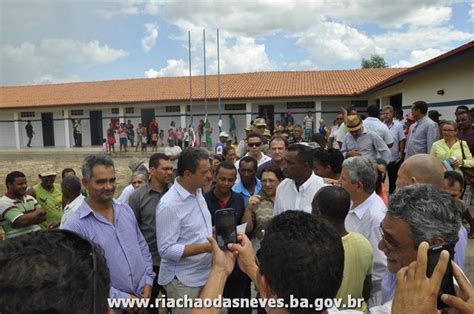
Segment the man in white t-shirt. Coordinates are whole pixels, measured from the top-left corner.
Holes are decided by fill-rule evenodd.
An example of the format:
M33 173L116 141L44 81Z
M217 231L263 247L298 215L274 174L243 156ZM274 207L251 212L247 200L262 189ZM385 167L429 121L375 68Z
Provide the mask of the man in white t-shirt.
M344 117L342 112L338 113L336 117L335 124L332 126L328 141L328 147L331 148L336 149L340 149L340 145L337 141L337 135L340 127L344 120Z
M176 176L177 170L177 163L180 155L182 151L181 147L175 145L175 141L173 137L169 137L168 140L168 146L165 147L164 151L165 155L169 156L171 161L172 161L173 167L173 181Z
M352 157L345 160L343 163L340 181L341 185L350 195L352 204L345 221L345 227L348 232L356 232L362 234L371 243L374 255L374 263L372 275L372 284L371 295L368 306L370 307L380 305L382 301L381 286L382 278L387 266L387 260L383 252L378 249L379 243L382 239L379 228L387 210L383 201L375 192L375 187L377 179L377 168L376 163L367 157Z
M273 212L274 217L288 210L299 210L311 213L312 209L311 203L315 194L321 187L325 185L322 178L313 173L313 161L312 148L301 144L293 144L288 147L288 152L285 157L286 167L284 173L287 178L280 183L276 191L275 204Z

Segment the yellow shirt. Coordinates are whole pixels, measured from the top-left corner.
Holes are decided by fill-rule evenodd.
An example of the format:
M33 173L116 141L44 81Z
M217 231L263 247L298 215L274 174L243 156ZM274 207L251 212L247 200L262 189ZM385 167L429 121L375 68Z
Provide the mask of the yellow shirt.
M363 298L362 292L365 278L372 273L373 259L373 252L371 244L365 237L358 233L350 232L342 238L344 250L344 263L343 280L336 297L342 299L344 304L348 304L348 295L351 295L352 299L357 298ZM350 309L365 312L367 308L364 301L361 308ZM345 309L341 307L340 310Z
M431 150L431 154L441 161L449 159L450 156L455 156L459 160L463 160L462 156L462 152L459 139L456 141L450 149L443 138L433 143ZM474 166L474 160L467 144L464 140L463 142L464 155L465 155L464 163L464 167L470 168ZM461 168L457 167L454 170L462 174Z
M60 222L62 215L62 196L61 185L54 183L53 185L54 187L52 192L46 191L41 185L40 183L32 187L35 191L37 200L40 206L44 208L46 212L46 220L41 224L42 228L47 229L48 225L53 222Z

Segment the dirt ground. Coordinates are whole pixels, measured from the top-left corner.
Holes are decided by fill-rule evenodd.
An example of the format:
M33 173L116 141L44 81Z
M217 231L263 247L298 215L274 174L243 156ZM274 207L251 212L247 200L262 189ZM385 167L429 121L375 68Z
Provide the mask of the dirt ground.
M61 183L61 171L65 168L73 168L76 172L79 178L83 178L80 169L84 159L88 154L97 153L97 151L90 151L84 150L80 151L60 150L56 149L46 150L41 150L22 150L15 152L0 152L0 196L6 192L5 178L9 172L17 170L23 172L27 177L28 186L32 186L39 183L38 173L42 166L53 165L58 173L55 183ZM132 173L128 167L128 163L131 158L136 157L141 159L148 160L150 153L146 154L136 153L121 154L117 153L111 157L114 162L116 171L117 183L118 183L115 197L118 198L124 187L129 184Z

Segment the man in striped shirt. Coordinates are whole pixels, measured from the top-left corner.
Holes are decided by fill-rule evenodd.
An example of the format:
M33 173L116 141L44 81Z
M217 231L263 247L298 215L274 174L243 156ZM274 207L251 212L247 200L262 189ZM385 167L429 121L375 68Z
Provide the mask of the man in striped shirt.
M4 196L0 198L0 225L4 228L6 239L12 238L20 235L39 230L41 230L40 224L46 219L46 213L44 209L39 206L37 200L33 197L29 195L26 195L27 185L26 177L22 172L14 171L7 175L6 180L7 192Z

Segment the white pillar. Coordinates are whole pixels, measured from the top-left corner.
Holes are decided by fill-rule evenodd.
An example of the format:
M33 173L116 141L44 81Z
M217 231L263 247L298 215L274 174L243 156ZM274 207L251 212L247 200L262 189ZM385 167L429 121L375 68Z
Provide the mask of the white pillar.
M15 140L15 145L17 149L20 149L20 127L19 114L18 112L14 112L13 115L14 126Z
M183 128L187 128L186 121L186 104L181 104L180 107L180 126Z
M120 123L126 123L125 118L125 108L123 107L119 107L119 119Z
M319 127L319 121L321 120L322 114L322 101L320 100L316 100L315 103L315 111L316 111L315 116L315 120L314 127L316 129L312 131L316 133Z
M246 123L245 128L250 125L250 124L252 120L252 105L251 103L247 103L246 106Z
M65 142L66 148L70 148L71 147L70 138L70 110L65 109L64 112L64 130Z

